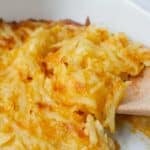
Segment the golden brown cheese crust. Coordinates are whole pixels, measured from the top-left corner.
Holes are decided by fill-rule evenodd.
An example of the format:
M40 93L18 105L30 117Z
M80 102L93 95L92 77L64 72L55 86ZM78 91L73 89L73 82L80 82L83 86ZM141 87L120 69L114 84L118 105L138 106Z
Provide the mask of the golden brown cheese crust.
M106 30L89 25L89 21L86 22L86 25L81 25L77 23L67 20L55 22L49 21L43 21L27 20L27 21L8 23L2 21L0 24L0 149L26 149L33 150L39 149L43 150L48 149L73 149L94 150L99 149L104 150L111 149L115 149L115 144L104 131L107 127L112 133L115 128L115 110L121 100L127 84L125 76L135 76L141 72L145 66L149 66L150 57L150 53L141 51L142 47L134 44L128 40L124 34L119 34L113 35Z

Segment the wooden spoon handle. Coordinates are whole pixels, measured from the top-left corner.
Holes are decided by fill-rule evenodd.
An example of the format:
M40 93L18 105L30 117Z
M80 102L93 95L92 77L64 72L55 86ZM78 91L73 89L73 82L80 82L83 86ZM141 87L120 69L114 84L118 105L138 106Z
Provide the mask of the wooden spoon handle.
M127 89L124 99L117 109L117 113L120 114L124 114L139 115L150 116L150 67L149 67L145 69L141 75L131 80L131 83Z

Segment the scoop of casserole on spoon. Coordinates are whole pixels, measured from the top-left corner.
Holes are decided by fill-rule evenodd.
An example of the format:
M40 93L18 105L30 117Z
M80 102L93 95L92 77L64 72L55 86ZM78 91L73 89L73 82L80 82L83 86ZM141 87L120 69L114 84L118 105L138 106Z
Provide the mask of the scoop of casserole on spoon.
M124 99L117 109L117 113L120 114L124 114L139 115L150 116L150 67L147 67L140 75L136 77L131 79L131 83L127 89L126 92Z

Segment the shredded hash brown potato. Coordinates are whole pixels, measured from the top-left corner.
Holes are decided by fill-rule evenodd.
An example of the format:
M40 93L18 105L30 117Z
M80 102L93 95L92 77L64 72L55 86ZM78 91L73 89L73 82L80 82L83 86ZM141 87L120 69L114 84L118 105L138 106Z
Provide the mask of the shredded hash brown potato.
M113 133L115 130L115 111L123 96L125 90L128 85L128 77L136 76L142 71L145 66L150 66L150 54L147 49L141 45L131 42L124 33L113 34L102 28L87 24L83 25L68 20L55 22L49 21L41 21L27 20L27 21L7 23L3 21L0 22L0 149L3 150L54 150L111 150L116 149L116 143L109 137L108 132Z

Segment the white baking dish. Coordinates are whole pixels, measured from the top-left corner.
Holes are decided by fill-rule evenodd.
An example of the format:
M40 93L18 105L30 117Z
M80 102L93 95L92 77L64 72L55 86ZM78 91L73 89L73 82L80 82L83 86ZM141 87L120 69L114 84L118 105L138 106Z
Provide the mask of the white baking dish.
M139 8L130 1L128 0L0 0L0 17L6 20L21 20L30 18L41 19L60 19L69 18L83 23L85 19L88 15L93 23L101 26L108 27L111 31L117 32L121 31L126 33L131 39L144 43L146 45L150 46L150 14L144 11L139 7ZM131 133L129 127L124 127L117 132L116 137L120 143L122 150L150 150L150 140L140 133L136 134Z

